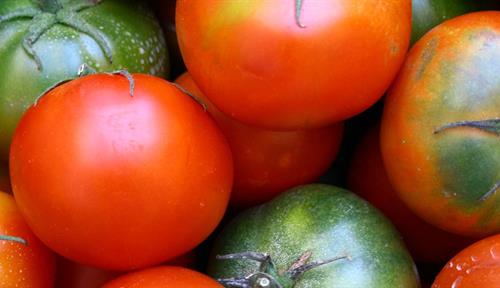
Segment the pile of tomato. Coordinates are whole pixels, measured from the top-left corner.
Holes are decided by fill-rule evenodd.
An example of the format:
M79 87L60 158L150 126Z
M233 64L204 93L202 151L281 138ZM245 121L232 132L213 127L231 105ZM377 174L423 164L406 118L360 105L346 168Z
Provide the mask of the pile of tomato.
M44 288L235 287L246 288L371 287L500 288L500 3L495 0L237 0L148 0L0 0L0 287Z

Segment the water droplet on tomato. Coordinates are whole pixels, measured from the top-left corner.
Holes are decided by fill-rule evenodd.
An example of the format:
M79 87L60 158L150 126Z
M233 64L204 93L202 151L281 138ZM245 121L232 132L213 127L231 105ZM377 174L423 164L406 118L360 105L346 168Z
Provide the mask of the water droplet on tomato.
M494 244L490 249L490 253L492 258L495 259L500 259L500 244Z
M451 260L448 264L449 268L453 268L454 265L452 261Z
M460 263L456 265L456 270L461 271L462 269L462 263L461 265Z
M479 259L477 256L473 255L469 258L471 258L472 262L477 262Z
M451 288L458 288L462 281L462 276L458 276L451 286Z

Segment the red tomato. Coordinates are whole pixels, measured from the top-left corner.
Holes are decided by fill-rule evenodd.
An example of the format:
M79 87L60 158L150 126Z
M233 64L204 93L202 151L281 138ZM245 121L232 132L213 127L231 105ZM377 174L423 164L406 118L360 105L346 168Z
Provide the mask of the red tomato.
M26 242L27 244L9 240L0 240L0 287L11 288L9 287L28 288L53 288L55 268L54 257L51 251L44 246L35 236L28 227L21 215L12 196L0 191L0 238L5 238L5 236L18 237Z
M233 207L244 208L263 203L292 187L312 182L320 176L329 166L337 154L342 137L343 125L338 124L322 129L298 131L287 131L283 132L267 130L239 123L220 112L201 92L193 81L189 74L185 73L175 81L199 98L207 105L208 111L214 118L229 142L233 154L235 175L233 190L230 201Z
M62 85L46 94L36 106L31 107L23 117L16 131L11 148L10 162L13 190L21 211L34 231L47 245L60 254L74 261L109 270L125 270L139 268L160 263L191 250L212 232L223 216L229 199L233 170L230 150L220 130L202 107L167 81L147 75L135 74L135 92L133 98L129 94L129 83L125 77L100 74L81 78Z
M498 234L479 241L468 247L459 253L447 263L438 275L433 284L432 288L496 288L500 287L500 234Z
M348 179L348 186L350 190L361 196L383 212L393 223L401 234L412 255L416 261L427 263L441 263L447 260L469 244L473 243L473 239L464 237L446 232L435 227L427 223L416 215L404 204L390 184L387 174L383 165L379 142L378 126L371 129L363 138L359 144L356 150L351 163Z
M11 191L10 177L9 176L8 165L3 165L3 164L0 160L0 191L2 191L10 193Z
M194 271L185 268L169 266L152 268L122 276L110 282L101 288L160 288L158 287L167 288L224 288L219 283L209 277Z
M263 0L230 1L210 0L178 0L177 4L176 23L180 49L189 72L201 89L222 112L242 122L268 128L292 130L300 128L322 127L358 114L373 104L381 97L392 81L403 61L409 44L411 25L411 0L323 0L319 1ZM299 27L295 20L298 13L300 22L306 27Z

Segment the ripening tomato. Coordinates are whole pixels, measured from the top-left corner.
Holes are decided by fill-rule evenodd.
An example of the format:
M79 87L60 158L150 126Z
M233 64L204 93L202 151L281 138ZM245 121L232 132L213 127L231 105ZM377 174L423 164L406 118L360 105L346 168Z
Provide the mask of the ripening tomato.
M319 1L261 0L228 1L212 0L178 0L176 14L176 25L181 52L189 72L202 91L222 112L242 122L258 126L283 130L322 127L358 114L373 104L381 97L392 81L404 60L409 42L411 26L411 0L323 0Z
M165 288L223 288L223 286L216 281L207 276L195 271L184 268L172 266L162 266L160 267L152 268L141 271L131 273L120 277L104 285L102 288L156 288L160 287Z
M295 186L312 182L324 173L336 156L342 139L343 124L336 124L326 128L298 131L272 131L240 123L225 115L216 108L198 88L187 72L175 81L199 98L206 104L209 113L213 116L229 143L233 154L234 164L234 183L230 203L237 208L245 208L266 202L286 190Z
M14 194L21 211L36 234L53 250L74 261L109 270L129 270L163 262L191 250L210 234L222 218L229 200L233 170L230 150L222 134L214 122L201 106L169 82L152 76L134 73L135 88L131 97L129 83L124 76L98 74L81 78L62 85L49 92L24 115L15 133L10 156L10 168Z
M445 22L429 32L413 47L401 72L386 100L381 131L381 151L390 181L404 202L416 213L428 222L445 230L462 235L481 236L500 233L500 121L500 10L467 14Z
M11 288L9 287L28 288L52 288L54 283L55 265L54 256L52 252L40 242L31 231L20 213L12 196L0 191L0 287Z
M412 212L401 200L390 184L387 174L383 165L379 142L379 126L377 125L369 130L364 136L355 151L350 167L348 177L348 186L351 191L361 196L383 212L397 228L411 253L413 257L417 262L429 263L441 263L448 260L459 251L474 241L473 239L464 237L443 231L427 223Z
M477 242L460 252L447 263L438 275L435 280L431 288L496 288L500 287L500 233Z

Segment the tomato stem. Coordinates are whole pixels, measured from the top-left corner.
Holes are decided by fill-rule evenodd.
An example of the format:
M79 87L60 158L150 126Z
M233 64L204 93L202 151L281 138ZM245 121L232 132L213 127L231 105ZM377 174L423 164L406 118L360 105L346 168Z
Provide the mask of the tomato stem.
M485 132L495 134L496 136L500 136L500 118L496 118L492 119L473 121L460 121L447 124L438 128L434 131L434 135L449 129L461 127L465 127L477 129L481 130Z
M22 244L26 246L28 246L28 244L26 240L20 237L4 235L0 235L0 241L9 241L16 242Z
M61 8L62 10L62 6L59 0L38 0L38 2L42 10L42 11L54 14L57 13Z
M295 3L295 21L297 26L301 28L306 28L306 26L305 25L301 23L301 16L302 10L303 0L296 0Z

